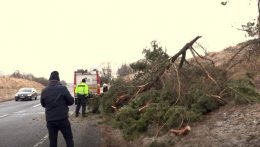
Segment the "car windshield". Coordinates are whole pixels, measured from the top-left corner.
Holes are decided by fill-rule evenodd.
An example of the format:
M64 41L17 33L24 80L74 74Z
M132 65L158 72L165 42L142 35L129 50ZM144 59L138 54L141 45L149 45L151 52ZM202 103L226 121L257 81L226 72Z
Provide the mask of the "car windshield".
M32 92L32 90L30 89L22 89L18 91L22 92Z

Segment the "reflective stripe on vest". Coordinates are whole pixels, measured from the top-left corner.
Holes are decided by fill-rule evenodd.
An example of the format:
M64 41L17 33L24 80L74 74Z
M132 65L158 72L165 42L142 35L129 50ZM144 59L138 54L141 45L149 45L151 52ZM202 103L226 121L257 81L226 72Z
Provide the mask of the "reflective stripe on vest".
M83 95L87 95L88 93L88 87L85 83L81 83L78 85L77 86L75 90L75 93L78 94Z
M85 85L78 85L77 88L77 93L83 95L84 95L84 91Z

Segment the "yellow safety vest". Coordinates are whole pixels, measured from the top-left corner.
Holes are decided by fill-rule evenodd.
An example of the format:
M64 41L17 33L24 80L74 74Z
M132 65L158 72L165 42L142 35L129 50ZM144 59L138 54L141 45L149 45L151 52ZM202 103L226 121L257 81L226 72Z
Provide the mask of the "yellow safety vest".
M88 95L88 85L86 83L82 82L76 86L75 91L76 94L84 95Z

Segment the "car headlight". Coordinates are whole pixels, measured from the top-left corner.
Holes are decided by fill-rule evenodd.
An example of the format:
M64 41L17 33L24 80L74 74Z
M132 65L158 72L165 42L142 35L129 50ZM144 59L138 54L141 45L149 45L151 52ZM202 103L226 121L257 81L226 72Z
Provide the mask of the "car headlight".
M28 94L29 97L33 95L32 94Z
M17 95L19 94L15 94L15 97L19 96Z

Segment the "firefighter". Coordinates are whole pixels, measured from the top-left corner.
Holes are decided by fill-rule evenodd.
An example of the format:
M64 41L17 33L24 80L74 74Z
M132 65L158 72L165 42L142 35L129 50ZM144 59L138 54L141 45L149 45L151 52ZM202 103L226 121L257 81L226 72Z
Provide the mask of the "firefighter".
M80 108L82 105L82 117L86 117L85 113L86 107L86 103L88 95L88 85L86 83L86 79L82 79L82 82L77 85L75 89L75 92L77 96L78 101L77 99L76 113L76 117L78 117Z
M107 92L108 91L108 87L106 83L104 83L103 86L103 93Z

